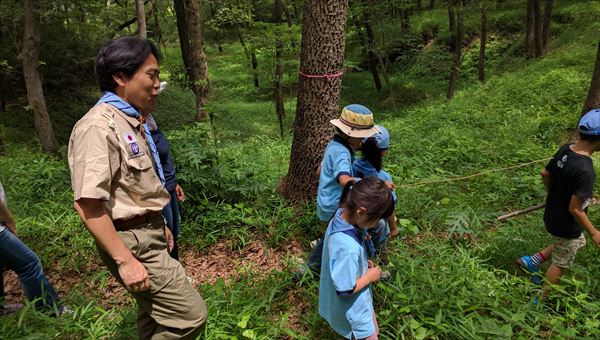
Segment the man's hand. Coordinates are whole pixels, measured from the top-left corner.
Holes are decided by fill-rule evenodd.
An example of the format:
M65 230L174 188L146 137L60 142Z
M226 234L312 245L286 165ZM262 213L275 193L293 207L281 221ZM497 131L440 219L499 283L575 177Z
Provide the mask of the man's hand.
M165 234L168 246L168 251L170 252L173 250L174 246L174 237L172 233L168 227L166 226L164 227L165 231Z
M175 190L177 199L179 202L183 202L185 199L185 194L183 190L179 184L177 184Z
M128 290L132 292L139 292L147 290L150 288L150 283L147 270L133 255L126 261L118 264L118 270L119 274L125 285Z
M8 221L5 221L5 225L9 231L15 235L16 235L16 225L14 221L12 220Z

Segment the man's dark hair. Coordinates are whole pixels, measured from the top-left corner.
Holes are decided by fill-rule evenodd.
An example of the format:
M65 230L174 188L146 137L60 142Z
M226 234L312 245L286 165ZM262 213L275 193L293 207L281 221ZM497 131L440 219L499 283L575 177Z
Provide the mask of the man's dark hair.
M114 92L117 85L113 79L113 75L120 74L128 79L135 73L148 57L152 53L159 62L160 60L160 53L156 46L149 40L132 37L122 37L107 42L100 50L97 57L95 66L97 79L99 83L101 91L109 91Z

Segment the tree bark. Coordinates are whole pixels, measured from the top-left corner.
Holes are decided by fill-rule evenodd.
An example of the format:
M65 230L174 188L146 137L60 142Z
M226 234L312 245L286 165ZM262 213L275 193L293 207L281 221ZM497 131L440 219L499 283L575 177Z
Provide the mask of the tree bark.
M378 92L380 92L382 88L381 82L377 68L377 58L375 54L375 38L374 33L372 27L372 13L371 0L363 0L363 8L364 18L363 18L366 35L366 48L369 67L373 76L375 87Z
M422 4L422 0L417 0L416 3L416 7L417 11L421 11L423 8Z
M548 47L550 32L551 16L552 14L553 0L546 0L546 3L544 11L544 16L542 32L542 51L543 55L547 54L549 49Z
M480 46L479 56L478 71L478 78L480 82L485 82L485 54L487 35L487 10L486 5L482 3L480 8L481 16L481 23Z
M434 9L435 4L435 0L431 0L429 5L429 9L432 10Z
M110 28L110 22L111 24L110 16L110 12L111 0L105 0L104 15L103 23L106 31L108 32Z
M153 0L151 1L152 9L153 25L152 26L153 36L155 40L158 47L160 48L161 43L163 43L164 44L162 36L162 32L160 27L159 18L158 0Z
M250 63L252 70L254 85L254 86L258 88L259 86L259 81L257 67L258 67L257 62L255 51L249 47L248 47L246 43L243 35L240 28L237 28L237 33L238 39L245 53L246 57L250 59Z
M184 65L188 79L191 79L191 72L190 41L188 30L188 25L186 17L186 11L185 0L174 0L174 5L176 16L177 27L180 45L181 53Z
M525 51L526 59L531 59L534 55L534 45L535 47L534 38L535 34L534 29L535 24L534 13L534 0L528 0L527 5L526 24L525 47Z
M201 0L186 0L187 16L186 20L189 27L187 27L190 40L190 78L196 99L196 121L205 121L209 119L207 112L203 108L208 101L208 96L210 87L209 85L207 59L203 47L202 14L202 7Z
M456 30L456 17L454 11L455 4L455 0L450 0L448 3L448 10L449 28L449 32L454 33Z
M283 139L284 135L283 120L285 116L285 113L282 90L282 78L283 74L281 61L283 46L281 39L277 36L275 43L275 64L274 99L280 131L280 135ZM274 20L279 31L282 19L283 5L282 0L275 0Z
M280 189L286 198L293 201L303 201L314 199L318 182L315 172L321 160L323 152L328 141L332 135L333 130L329 121L339 115L339 99L342 81L342 77L320 78L311 78L300 75L299 87L293 140L288 173ZM304 0L304 6L301 51L300 69L302 73L316 75L334 74L343 71L345 40L345 29L348 5L347 0Z
M144 0L136 0L136 16L138 24L138 37L141 39L146 39L147 35L146 19L145 15L144 4Z
M460 72L461 60L462 44L464 32L463 23L463 9L462 0L458 0L456 33L455 40L454 62L453 65L449 81L449 84L447 94L447 99L450 100L453 98L457 85L458 81L458 77Z
M402 8L404 9L401 9L402 23L402 32L406 33L409 32L410 28L410 9L406 8Z
M541 57L543 53L542 36L542 21L541 0L534 0L534 32L535 50L535 54L536 58Z
M600 42L599 40L596 59L592 78L590 86L582 111L581 115L583 115L589 111L593 109L600 109Z
M44 151L50 153L56 153L58 148L53 129L47 109L39 69L40 21L40 5L39 0L24 0L24 38L22 54L23 71L24 75L29 107L33 110L34 118L34 124Z

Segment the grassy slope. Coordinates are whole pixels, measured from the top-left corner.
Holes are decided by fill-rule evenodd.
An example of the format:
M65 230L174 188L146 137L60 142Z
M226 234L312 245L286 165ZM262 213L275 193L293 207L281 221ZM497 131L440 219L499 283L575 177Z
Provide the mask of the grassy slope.
M600 10L598 2L580 3L564 1L555 12L556 17L578 19L555 27L557 35L552 41L551 54L543 60L527 61L514 57L517 38L503 37L490 45L489 81L477 85L473 71L462 74L460 91L450 104L437 95L446 86L443 74L422 78L424 64L417 63L392 75L397 91L409 90L425 98L424 102L392 109L386 94L372 95L370 75L363 73L350 73L345 76L342 102L364 102L385 118L379 121L391 130L393 143L385 164L394 177L401 197L397 213L408 226L420 229L417 236L406 230L403 240L393 242L392 280L375 287L376 306L383 338L439 336L444 337L503 337L598 336L598 266L594 266L597 250L590 245L581 251L558 296L537 307L529 303L537 290L525 278L515 274L511 264L515 256L533 251L550 241L542 227L540 211L498 226L493 217L504 211L526 207L543 201L543 190L537 174L543 163L460 182L412 187L410 183L473 173L551 156L577 118L589 82L597 39ZM177 160L183 160L182 177L190 188L202 173L190 170L193 155L219 155L219 164L205 164L198 168L216 178L205 187L211 193L233 190L241 205L224 199L221 205L200 197L202 190L190 189L191 200L183 213L195 218L184 221L182 241L189 246L206 247L219 238L231 238L238 247L259 236L278 246L291 237L306 239L318 234L310 205L301 217L272 194L277 181L286 171L291 138L278 139L273 104L253 90L249 74L243 70L243 52L230 45L222 56L210 49L213 98L210 109L213 114L215 131L199 126L180 125L191 120L193 100L189 93L173 88L164 94L157 118L171 139ZM135 333L133 305L105 310L98 307L107 272L85 272L86 264L94 256L93 244L71 209L66 162L44 157L14 125L6 126L4 134L12 137L7 156L0 159L0 176L8 186L10 205L18 216L21 236L36 250L46 264L56 263L72 272L82 271L82 282L92 282L92 291L82 283L63 298L68 303L79 307L76 317L56 320L28 311L16 316L0 318L0 333L5 337L128 337ZM236 284L203 285L200 290L210 306L211 318L207 331L210 338L243 337L274 338L286 335L312 338L332 336L316 311L316 283L297 286L288 272L274 273L260 280L244 274ZM414 27L445 23L443 10L414 18ZM521 15L510 3L490 20L512 22ZM300 333L279 321L299 312L304 313ZM465 69L472 70L476 40L465 56ZM291 130L294 107L290 98L286 127ZM290 304L290 294L307 307L304 311ZM592 221L598 221L598 209L591 209Z

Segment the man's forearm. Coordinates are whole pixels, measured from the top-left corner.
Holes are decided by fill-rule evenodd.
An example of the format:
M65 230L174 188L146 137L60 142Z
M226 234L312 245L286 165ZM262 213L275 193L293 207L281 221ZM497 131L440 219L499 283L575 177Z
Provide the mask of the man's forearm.
M113 260L119 265L129 260L133 256L131 252L123 243L115 229L113 222L104 209L100 200L90 199L82 199L75 202L75 207L90 233L96 241Z

